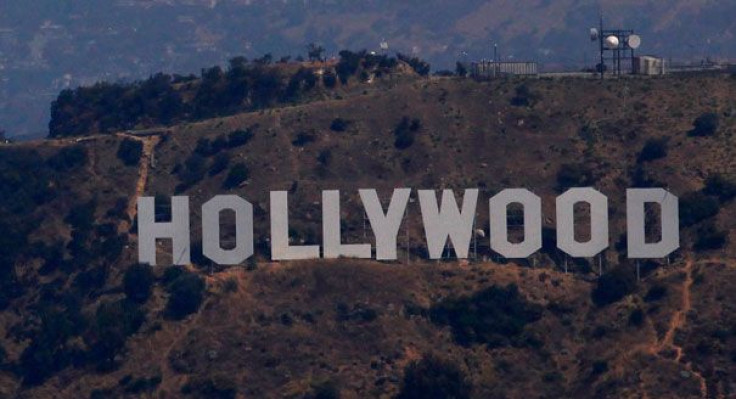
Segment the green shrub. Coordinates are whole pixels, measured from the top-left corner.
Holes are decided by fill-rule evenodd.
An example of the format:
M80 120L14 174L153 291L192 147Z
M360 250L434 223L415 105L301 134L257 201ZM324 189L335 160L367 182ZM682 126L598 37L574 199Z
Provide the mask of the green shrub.
M19 358L17 370L22 378L23 385L30 386L37 385L43 382L52 375L70 365L72 360L70 351L66 344L70 338L79 334L84 326L84 320L77 317L69 317L68 313L49 308L42 311L37 314L39 330L31 332L31 340L28 346L24 349Z
M356 73L360 65L362 58L365 53L355 53L348 50L343 50L339 52L340 59L335 68L335 70L340 81L343 85L347 84L350 77Z
M664 137L663 138L651 139L647 140L645 144L638 157L638 162L641 163L663 158L667 156L667 148L668 138Z
M102 370L108 370L115 366L115 356L121 352L124 347L127 337L137 332L145 319L145 315L137 305L127 300L121 300L114 302L104 302L98 308L95 315L95 322L92 328L92 334L88 337L90 349L88 357Z
M446 77L450 77L455 76L455 72L451 70L446 69L442 69L444 70L441 70L434 72L433 76Z
M462 345L469 345L475 343L487 344L490 348L511 345L522 346L524 343L522 335L525 326L540 319L543 312L541 306L527 302L519 292L517 286L512 284L506 287L500 287L494 286L479 292L469 297L462 297L455 299L447 299L434 305L430 309L430 318L433 323L441 325L447 325L451 327L455 341Z
M24 148L16 148L0 147L0 212L4 212L0 220L10 222L11 215L27 222L26 215L35 210L36 206L45 203L54 197L57 190L51 188L52 174L48 168L44 168L44 160L37 151ZM4 230L5 234L9 234L9 230ZM0 259L4 258L1 250ZM4 251L9 247L3 246Z
M700 251L713 250L722 248L727 244L729 235L728 231L721 230L716 227L714 223L709 222L699 228L697 232L697 238L693 246L693 250Z
M219 135L212 141L211 146L211 148L214 154L218 154L219 152L228 148L229 146L229 141L227 137L223 135Z
M410 120L408 117L404 116L395 128L394 131L395 140L394 144L397 149L402 150L411 146L415 140L415 134L421 127L421 121L417 118Z
M108 269L103 266L90 268L81 272L76 275L72 283L72 287L75 293L81 297L89 297L94 296L94 293L105 285L108 275ZM75 257L73 261L78 262L80 258L87 260L87 254ZM80 267L85 265L76 265Z
M322 77L323 83L326 88L333 88L336 86L337 82L337 76L331 71L326 71L323 75Z
M644 321L644 313L640 308L636 308L630 313L628 321L629 325L633 326L638 327L642 326Z
M410 57L400 53L397 53L397 58L402 61L407 63L415 72L421 76L426 76L429 74L431 67L429 63L416 57Z
M467 69L464 64L458 61L456 64L455 73L457 76L464 77L468 75L468 73Z
M81 167L87 164L88 160L88 154L86 149L80 145L74 145L63 148L48 160L48 165L53 169L60 172L64 172Z
M128 299L134 302L141 303L145 303L151 295L154 278L150 265L137 264L129 267L125 272L123 280L124 291Z
M220 152L222 153L217 154L214 159L212 165L210 166L208 174L211 176L215 176L223 171L228 168L230 160L229 154L225 152Z
M195 394L197 397L219 399L234 399L237 394L237 385L230 377L222 374L215 374L217 375L194 376L182 387L181 392L184 394Z
M340 392L336 385L331 381L326 381L316 384L312 385L312 392L304 397L306 399L340 399Z
M719 173L711 176L706 179L703 193L709 195L718 197L721 202L726 202L736 198L736 181L727 178Z
M537 94L531 92L530 88L525 84L521 84L515 88L515 96L511 98L510 102L512 106L525 107L532 106L538 101L539 97Z
M152 391L161 383L161 375L157 375L149 378L142 377L134 380L128 381L123 381L126 383L121 383L124 387L123 392L130 394L139 394Z
M710 113L705 113L696 118L693 124L693 129L688 132L688 135L693 137L702 136L712 136L717 132L719 124L719 118L716 113L708 112Z
M64 220L69 225L75 230L86 232L91 231L95 221L96 202L93 200L87 203L78 205L71 208Z
M324 166L328 166L330 163L332 156L331 150L329 149L325 149L319 152L317 159L320 164Z
M186 272L177 278L167 287L170 295L166 307L165 313L167 317L176 320L180 320L197 311L204 299L205 283L203 279L197 275L192 273Z
M195 152L186 160L183 168L179 170L178 176L181 183L176 189L177 192L181 192L191 187L203 179L207 170L206 167L206 159Z
M308 144L316 141L316 137L313 133L309 132L302 131L297 134L296 138L292 141L292 145L296 146L297 147L303 147Z
M717 215L720 209L719 201L714 198L706 195L701 192L691 192L682 196L679 201L679 213L680 225L683 227L689 227L713 216Z
M245 164L241 162L234 165L230 170L226 178L223 183L223 188L227 189L231 189L239 186L242 182L246 181L249 177L249 169Z
M338 132L342 132L346 130L350 123L350 122L344 119L338 117L334 119L331 123L330 128L333 131Z
M253 128L249 128L245 130L240 129L233 131L228 134L228 140L227 145L229 148L233 148L245 145L254 137Z
M238 280L232 277L225 280L222 287L224 291L230 293L239 291L238 290Z
M114 396L115 393L113 388L99 388L97 389L93 389L90 394L89 399L106 399Z
M336 320L340 322L351 321L373 322L378 317L378 313L376 310L361 304L353 305L352 311L346 303L339 303L336 307Z
M644 302L652 302L657 301L661 299L667 295L667 286L657 284L651 287L648 291L644 298Z
M470 397L472 389L464 374L456 365L429 354L419 361L411 362L405 369L404 376L397 399L413 399L444 398L462 399Z
M607 361L603 360L598 360L593 363L591 373L594 376L603 374L608 371L609 367Z
M195 153L203 157L208 157L216 154L216 152L212 145L212 143L209 139L205 138L198 138L196 146L194 152Z
M593 185L597 180L590 169L581 164L562 164L557 174L557 189L561 192L565 191L570 188L577 187L585 187Z
M300 68L296 73L292 75L286 88L286 92L284 94L284 101L296 101L305 93L313 89L317 83L317 77L311 69L307 68Z
M635 276L632 271L627 270L623 267L619 267L601 275L597 282L596 286L591 292L591 298L595 305L602 307L616 302L633 292L636 286Z
M140 141L126 138L120 143L116 156L122 161L124 165L129 166L135 166L139 164L143 151L143 145Z
M661 187L665 184L658 182L650 171L646 169L646 164L637 162L630 171L629 175L631 179L631 187L640 188Z
M188 272L184 267L180 266L171 266L166 268L161 278L161 283L166 287L168 291L172 283L177 279Z

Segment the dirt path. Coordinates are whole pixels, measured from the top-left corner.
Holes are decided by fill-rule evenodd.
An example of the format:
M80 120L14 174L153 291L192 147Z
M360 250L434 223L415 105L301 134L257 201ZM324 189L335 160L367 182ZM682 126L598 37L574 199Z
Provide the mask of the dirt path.
M669 323L669 327L662 340L655 343L651 349L652 353L658 355L664 351L670 349L675 351L675 357L673 360L677 363L681 362L683 354L683 348L674 342L676 332L685 326L687 319L687 315L692 309L691 291L694 281L693 273L694 263L692 259L688 258L685 264L685 272L686 276L682 286L682 295L681 304L679 308L673 315ZM688 362L685 366L687 370L698 380L702 397L706 399L708 392L705 378L692 367L692 363Z
M683 351L682 347L675 345L674 338L676 331L684 326L687 318L687 313L692 309L691 294L691 289L693 282L692 270L693 266L693 261L688 259L686 262L685 269L686 277L682 289L682 299L680 308L675 312L669 323L669 327L662 340L656 346L657 351L669 348L675 349L676 353L675 361L679 362L681 360Z
M149 173L152 161L153 150L160 140L159 136L142 137L130 136L125 136L143 143L143 147L142 154L139 166L138 177L133 195L129 199L129 200L126 212L130 222L125 221L120 224L119 231L124 232L130 230L130 225L136 216L137 210L137 200L144 192L148 181Z

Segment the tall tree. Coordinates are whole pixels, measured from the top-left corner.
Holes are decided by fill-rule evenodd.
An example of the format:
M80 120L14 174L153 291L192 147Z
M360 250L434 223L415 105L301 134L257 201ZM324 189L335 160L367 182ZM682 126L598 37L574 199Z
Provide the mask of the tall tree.
M323 55L325 51L324 47L320 45L313 43L307 44L307 49L308 59L313 62L318 61L323 61L324 59Z

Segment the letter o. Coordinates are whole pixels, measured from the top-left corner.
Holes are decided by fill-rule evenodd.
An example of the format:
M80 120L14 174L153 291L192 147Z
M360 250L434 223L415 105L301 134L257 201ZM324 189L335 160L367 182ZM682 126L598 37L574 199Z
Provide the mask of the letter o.
M253 214L253 207L249 202L236 195L222 195L214 197L202 206L202 247L204 256L221 265L236 265L240 264L254 253ZM220 212L227 209L235 211L236 235L236 247L229 250L222 249L220 241L220 225L219 216Z
M542 247L541 220L541 198L526 189L505 189L489 200L490 216L490 240L491 248L496 252L507 258L525 258L531 255ZM507 206L512 203L519 203L523 205L524 213L524 241L520 243L512 243L508 241L507 218Z
M607 197L593 188L572 188L556 198L557 242L558 248L573 257L593 257L609 246L609 234L608 201ZM579 242L575 240L574 231L575 224L574 219L574 204L584 201L590 205L590 223L591 239L586 242Z

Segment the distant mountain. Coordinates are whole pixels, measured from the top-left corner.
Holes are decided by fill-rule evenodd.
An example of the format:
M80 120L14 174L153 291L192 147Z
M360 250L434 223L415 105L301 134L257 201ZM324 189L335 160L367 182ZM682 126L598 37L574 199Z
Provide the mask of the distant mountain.
M378 50L380 41L386 39L390 51L413 53L430 61L436 69L451 68L457 58L477 59L490 56L492 43L498 43L502 57L510 59L533 59L541 62L544 69L577 68L593 63L596 47L588 42L587 29L597 24L600 7L597 1L571 0L533 0L520 2L467 0L453 1L400 1L372 0L357 2L344 2L332 0L274 1L242 0L225 1L171 0L165 1L119 0L114 2L37 0L32 8L27 2L14 1L4 2L0 15L0 127L12 135L45 135L50 102L62 88L104 80L144 78L156 71L188 73L216 64L223 64L236 54L253 58L270 52L276 56L304 54L304 46L310 42L322 43L331 55L344 48ZM736 56L735 29L736 2L728 0L691 0L659 1L625 0L603 6L606 20L613 25L635 29L644 37L642 51L681 60L699 60L705 57L732 58Z

